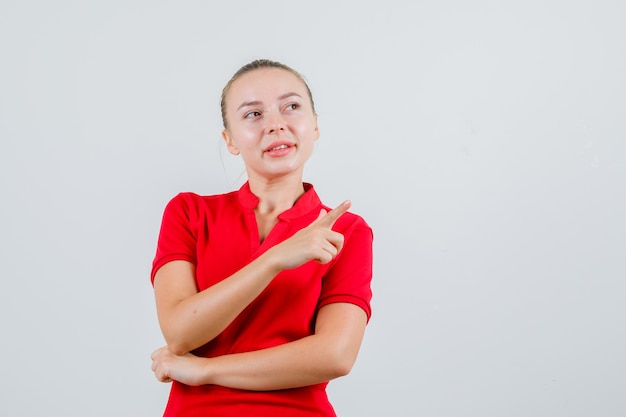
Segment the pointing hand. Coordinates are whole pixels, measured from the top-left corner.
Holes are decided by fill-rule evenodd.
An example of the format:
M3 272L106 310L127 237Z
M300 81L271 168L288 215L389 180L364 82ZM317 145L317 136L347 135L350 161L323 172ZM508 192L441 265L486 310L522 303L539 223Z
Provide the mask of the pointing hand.
M351 206L351 201L345 201L329 212L323 209L321 210L317 219L285 241L271 249L278 259L279 268L282 270L295 268L311 260L324 264L330 262L339 252L343 246L344 238L342 234L331 230L334 224Z

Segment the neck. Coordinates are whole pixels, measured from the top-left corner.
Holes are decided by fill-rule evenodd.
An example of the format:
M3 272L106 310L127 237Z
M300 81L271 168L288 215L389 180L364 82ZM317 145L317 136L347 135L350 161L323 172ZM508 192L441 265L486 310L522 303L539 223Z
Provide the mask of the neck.
M250 189L259 199L259 203L255 211L260 214L270 214L274 213L278 214L292 207L295 203L304 193L304 188L301 177L288 177L274 180L248 178Z

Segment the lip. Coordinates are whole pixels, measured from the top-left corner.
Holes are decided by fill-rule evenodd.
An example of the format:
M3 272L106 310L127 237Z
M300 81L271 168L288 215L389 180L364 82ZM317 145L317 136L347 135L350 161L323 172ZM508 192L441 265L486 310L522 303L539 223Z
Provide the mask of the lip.
M295 144L291 142L287 141L275 141L268 146L264 149L264 153L268 153L272 154L277 153L285 153L285 151L288 151L295 146ZM282 146L286 146L286 148L276 149L274 149Z

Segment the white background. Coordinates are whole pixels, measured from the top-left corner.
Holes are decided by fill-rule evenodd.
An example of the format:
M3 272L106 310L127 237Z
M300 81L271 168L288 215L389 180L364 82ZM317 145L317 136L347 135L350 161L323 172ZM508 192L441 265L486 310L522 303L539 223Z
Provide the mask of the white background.
M228 153L220 140L219 93L234 71L255 57L279 60L302 72L310 82L320 119L321 137L305 175L329 206L348 198L375 230L374 314L354 373L330 384L329 392L340 416L626 416L626 58L626 2L617 1L310 1L1 1L0 6L0 415L10 417L46 415L83 416L160 416L169 390L150 373L150 352L162 344L148 276L165 203L180 190L212 194L236 189L244 179L242 164Z

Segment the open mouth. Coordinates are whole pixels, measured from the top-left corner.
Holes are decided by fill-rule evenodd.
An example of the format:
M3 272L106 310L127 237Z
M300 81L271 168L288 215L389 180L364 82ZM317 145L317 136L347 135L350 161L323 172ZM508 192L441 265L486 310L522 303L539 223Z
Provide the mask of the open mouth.
M275 151L283 149L287 149L288 147L287 145L283 144L269 149L266 151L272 152L270 151Z
M287 141L279 141L281 142L276 142L269 145L269 147L265 149L265 153L270 155L277 156L281 156L290 152L295 146L295 145Z

